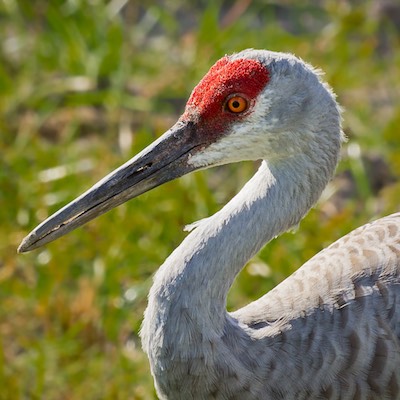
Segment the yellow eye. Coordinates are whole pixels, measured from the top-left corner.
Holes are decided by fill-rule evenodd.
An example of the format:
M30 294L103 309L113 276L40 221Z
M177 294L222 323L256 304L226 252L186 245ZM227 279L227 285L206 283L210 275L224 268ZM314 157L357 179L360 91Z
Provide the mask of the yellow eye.
M248 108L248 101L244 98L241 96L237 95L230 98L227 103L227 109L231 112L236 113L240 113L244 111Z

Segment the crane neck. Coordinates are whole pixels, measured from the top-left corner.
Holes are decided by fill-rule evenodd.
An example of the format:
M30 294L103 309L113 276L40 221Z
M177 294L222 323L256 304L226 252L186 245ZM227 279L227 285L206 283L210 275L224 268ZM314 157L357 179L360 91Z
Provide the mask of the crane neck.
M228 316L226 309L227 294L236 276L250 258L256 254L268 241L299 223L302 218L317 200L333 173L336 162L321 164L319 169L305 155L277 165L270 165L264 160L258 171L236 196L218 212L200 224L167 259L155 276L154 283L149 295L149 303L146 311L141 334L144 349L149 355L150 361L158 362L165 348L170 352L191 348L190 340L193 340L193 332L200 332L202 337L213 334L222 335Z

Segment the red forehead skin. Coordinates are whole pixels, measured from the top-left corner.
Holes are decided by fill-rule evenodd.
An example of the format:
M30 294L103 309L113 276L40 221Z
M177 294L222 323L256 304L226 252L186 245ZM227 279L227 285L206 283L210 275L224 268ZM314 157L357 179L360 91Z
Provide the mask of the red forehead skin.
M194 120L201 123L202 127L207 128L208 134L212 134L211 129L214 134L223 132L226 128L234 122L243 117L243 114L235 114L225 110L224 107L227 97L233 94L242 94L246 96L250 102L250 109L254 100L269 81L269 75L268 71L259 61L251 59L239 59L231 61L228 57L224 57L214 64L208 72L194 89L187 103L185 112L181 119L186 120Z

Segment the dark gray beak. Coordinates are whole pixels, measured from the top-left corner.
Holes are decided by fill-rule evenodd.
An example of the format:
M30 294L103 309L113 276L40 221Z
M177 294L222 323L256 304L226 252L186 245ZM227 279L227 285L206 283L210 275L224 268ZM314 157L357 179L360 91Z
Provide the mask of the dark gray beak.
M86 192L51 216L37 227L23 240L18 249L20 253L35 249L64 235L98 216L131 199L164 183L184 175L198 168L188 164L188 157L204 146L193 122L178 121L170 130L136 156L101 180Z

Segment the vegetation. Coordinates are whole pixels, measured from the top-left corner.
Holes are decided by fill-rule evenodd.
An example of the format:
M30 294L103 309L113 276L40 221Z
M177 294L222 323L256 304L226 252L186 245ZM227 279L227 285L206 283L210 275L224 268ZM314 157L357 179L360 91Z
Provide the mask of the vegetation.
M324 70L344 109L344 128L349 140L345 146L336 178L294 235L289 233L274 241L243 269L230 294L228 307L233 310L265 293L318 251L357 226L399 209L400 134L400 94L399 7L396 2L344 1L328 0L321 2L221 1L150 1L98 0L34 1L0 0L0 298L0 399L156 399L146 356L141 351L138 334L153 273L185 235L182 226L213 213L235 194L256 169L258 164L246 163L195 173L143 195L46 247L25 255L15 255L19 242L37 224L159 136L177 119L193 86L221 55L250 47L292 52Z

